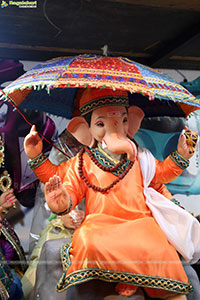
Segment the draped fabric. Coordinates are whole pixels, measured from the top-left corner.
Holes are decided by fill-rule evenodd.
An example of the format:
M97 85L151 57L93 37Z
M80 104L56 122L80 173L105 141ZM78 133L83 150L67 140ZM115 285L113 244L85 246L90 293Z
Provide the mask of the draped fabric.
M153 178L155 173L155 160L151 153L146 149L139 149L139 154L140 164L144 180L144 192L146 199L146 203L152 212L153 216L156 220L170 242L185 259L191 263L194 263L198 261L200 257L200 225L196 218L189 213L185 210L181 208L149 186L149 185ZM149 166L153 166L150 169Z
M120 282L138 286L144 287L149 295L153 297L160 297L166 294L177 293L186 294L191 291L191 285L188 280L176 250L168 241L165 235L152 215L151 211L146 204L146 199L144 192L143 178L140 166L139 158L137 158L132 168L124 178L106 194L100 193L86 186L79 176L77 171L78 165L78 158L76 157L68 161L66 172L63 181L64 185L75 206L84 195L86 198L86 217L80 228L76 230L73 236L71 244L64 245L62 249L62 260L64 268L64 273L57 286L58 291L62 291L71 286L85 282L94 279L99 279L111 282ZM90 160L89 156L85 152L83 170L90 182L97 186L104 187L111 183L115 180L116 176L101 170ZM157 184L159 181L159 177L162 177L162 167L155 174L154 179ZM166 175L166 169L165 174L166 180L169 180Z
M88 187L79 175L79 162L78 155L57 166L54 165L48 160L34 170L40 180L46 182L55 174L59 175L73 203L73 208L85 198L86 207L85 218L81 226L75 231L71 243L64 245L61 250L63 269L63 274L57 285L57 290L62 291L74 285L95 279L111 282L119 282L144 287L148 295L152 297L164 297L170 294L187 294L192 290L192 286L188 280L176 249L169 241L155 219L146 201L147 185L150 181L150 187L157 190L169 198L169 195L162 184L167 183L179 176L183 170L168 157L163 161L158 161L154 158L148 160L148 154L144 160L148 174L144 174L143 165L141 169L141 154L139 149L139 154L127 175L105 194ZM83 173L91 184L102 188L106 187L116 180L117 174L102 171L90 158L86 151L83 155ZM95 156L101 164L109 166L107 159L99 154Z

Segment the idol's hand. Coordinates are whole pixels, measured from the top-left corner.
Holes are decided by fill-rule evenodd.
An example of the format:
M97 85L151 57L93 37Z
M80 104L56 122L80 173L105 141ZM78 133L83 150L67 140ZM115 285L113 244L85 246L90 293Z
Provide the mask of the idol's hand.
M63 215L61 216L61 220L62 220L65 227L69 229L76 229L76 227L73 222L73 218L69 215L71 214L65 214L67 215Z
M198 138L198 134L195 132L194 132L187 128L189 127L184 127L184 128L179 138L177 149L178 153L186 159L190 159L193 155L195 151L195 149L197 142Z
M75 209L73 210L68 214L61 216L61 218L65 226L66 227L71 229L75 229L79 227L81 224L84 218L85 214L85 212L81 210L77 210Z
M31 129L29 134L25 137L24 144L25 153L26 153L29 159L33 159L34 158L41 153L43 148L43 144L41 139L36 129L35 125L33 125Z
M67 193L63 185L59 176L55 175L54 176L49 179L49 180L45 185L45 198L48 205L51 210L56 213L60 213L64 211L68 208L70 203L68 194Z
M76 209L72 210L69 214L72 218L73 223L76 228L78 228L81 224L85 216L85 212L81 210L77 210Z

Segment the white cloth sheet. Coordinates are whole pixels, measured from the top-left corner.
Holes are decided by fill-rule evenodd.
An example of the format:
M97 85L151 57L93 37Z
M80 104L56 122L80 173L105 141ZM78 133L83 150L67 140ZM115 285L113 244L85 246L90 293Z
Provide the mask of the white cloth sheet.
M154 217L162 230L165 234L168 240L185 259L187 261L191 263L197 262L200 258L200 225L196 218L194 217L188 212L174 203L152 188L149 185L153 178L155 173L155 159L149 150L144 148L139 148L138 152L140 164L142 172L144 183L144 192L146 199L146 203L152 212L153 217Z

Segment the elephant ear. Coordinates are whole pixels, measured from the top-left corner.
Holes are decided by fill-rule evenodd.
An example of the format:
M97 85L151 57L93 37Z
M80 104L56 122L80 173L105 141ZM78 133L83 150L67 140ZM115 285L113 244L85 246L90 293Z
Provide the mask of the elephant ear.
M90 131L89 126L85 119L82 117L73 117L69 122L67 126L67 130L81 143L84 145L91 147L94 145L94 139Z
M141 125L141 123L144 117L144 113L142 109L136 106L130 106L128 110L129 123L128 136L129 138L133 138L133 137L139 129Z

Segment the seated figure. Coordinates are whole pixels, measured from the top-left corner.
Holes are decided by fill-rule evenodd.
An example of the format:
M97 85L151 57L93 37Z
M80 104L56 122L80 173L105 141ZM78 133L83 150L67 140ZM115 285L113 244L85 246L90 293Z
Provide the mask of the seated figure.
M127 93L122 91L87 89L83 93L80 100L80 111L82 115L71 120L68 125L68 129L82 144L87 145L75 157L57 166L52 164L42 153L42 142L34 126L25 140L25 150L30 160L29 164L42 182L47 182L45 186L46 202L53 212L59 215L67 214L85 198L86 208L84 221L74 234L71 243L65 244L62 248L62 253L63 274L57 286L58 291L70 290L72 286L80 285L85 282L98 279L115 285L115 291L121 295L127 297L134 296L142 288L148 298L174 299L184 300L193 289L183 268L178 252L189 261L193 262L198 260L200 255L199 241L200 226L195 218L157 191L164 184L178 177L189 164L189 159L193 154L188 144L184 133L181 134L176 151L174 151L163 161L156 160L148 150L139 148L131 139L138 130L144 114L140 108L134 106L127 108L129 106ZM193 230L198 233L194 240L192 234ZM182 224L177 223L178 218L183 220ZM187 244L182 236L187 236Z

